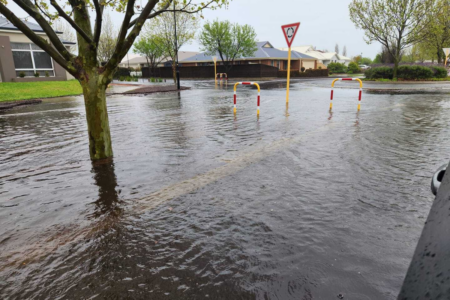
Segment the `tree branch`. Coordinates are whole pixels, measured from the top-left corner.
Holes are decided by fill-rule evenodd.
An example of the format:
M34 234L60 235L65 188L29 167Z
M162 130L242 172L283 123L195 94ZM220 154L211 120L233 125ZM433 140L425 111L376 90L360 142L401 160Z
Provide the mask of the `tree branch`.
M55 8L59 15L60 16L68 22L83 39L88 43L92 43L92 39L77 25L71 17L67 15L64 11L58 4L55 0L51 0L50 2L53 7Z
M14 0L14 2L32 17L33 17L43 30L46 34L49 39L56 49L66 60L70 60L73 56L66 48L61 41L53 29L40 13L36 6L33 5L31 1L27 0Z
M100 39L102 27L102 22L104 6L100 5L99 1L97 0L93 0L96 12L96 20L94 32L94 44L97 45L98 45Z
M11 11L2 3L0 1L0 13L2 14L15 26L26 36L34 43L50 55L54 60L71 74L76 76L76 69L67 62L55 48L44 39L39 36L26 25Z

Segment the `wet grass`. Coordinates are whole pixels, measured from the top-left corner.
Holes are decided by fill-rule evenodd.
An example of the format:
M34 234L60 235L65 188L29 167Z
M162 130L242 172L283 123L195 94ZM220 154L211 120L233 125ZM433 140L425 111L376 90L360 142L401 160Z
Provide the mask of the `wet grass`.
M446 81L450 81L450 77L445 77L447 78L437 78L419 79L415 80L411 79L405 80L407 79L398 78L400 79L385 79L381 78L377 79L369 79L365 78L361 80L365 81L382 82L423 82L438 81L436 82Z
M69 81L59 81L37 82L6 82L0 83L0 102L19 100L38 99L46 98L63 96L78 95L82 93L82 90L79 82L75 80Z

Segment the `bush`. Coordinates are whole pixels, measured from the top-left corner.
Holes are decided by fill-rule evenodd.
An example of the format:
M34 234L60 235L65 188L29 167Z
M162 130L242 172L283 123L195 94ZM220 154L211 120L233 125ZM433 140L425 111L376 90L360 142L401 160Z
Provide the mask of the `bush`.
M45 77L50 77L50 75L48 71L45 72Z
M133 79L129 76L127 76L126 79L127 82L131 82L132 80Z
M156 79L153 77L151 77L150 80L150 82L154 83L155 81L156 83Z
M115 79L122 77L121 76L125 77L130 76L130 70L129 72L128 68L124 68L118 67L120 68L117 68L115 73L114 76Z
M393 77L393 68L389 67L375 67L377 68L372 68L368 70L366 70L365 74L366 78L371 79L392 79Z
M415 65L411 66L407 65L401 65L403 66L399 66L397 74L398 78L407 79L425 79L432 78L433 76L433 72L430 68L422 66Z
M19 77L23 78L27 75L23 72L20 72L19 75Z
M37 72L35 73L34 74L34 75L36 78L40 76L40 74L41 73Z
M444 78L448 77L448 73L446 68L442 67L435 66L431 68L434 74L434 77L437 78Z
M327 67L330 72L335 73L346 73L347 71L347 66L346 68L345 64L339 63L329 63Z
M306 68L305 67L301 67L301 72L305 72Z
M120 76L119 79L121 81L125 81L125 77L124 76Z
M158 82L163 82L163 79L162 78L158 78Z
M358 65L354 62L350 62L348 68L348 72L349 74L360 73L361 71Z

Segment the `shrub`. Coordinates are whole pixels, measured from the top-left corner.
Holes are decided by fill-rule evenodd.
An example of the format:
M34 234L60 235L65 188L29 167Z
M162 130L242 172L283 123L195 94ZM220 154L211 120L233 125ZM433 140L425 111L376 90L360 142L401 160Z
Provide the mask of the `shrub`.
M371 79L392 79L393 77L393 69L390 67L375 67L377 68L372 68L368 70L366 70L365 74L366 78Z
M351 74L358 73L362 71L360 70L358 65L354 62L350 62L348 68L348 73Z
M434 74L434 77L437 78L444 78L448 77L448 73L446 68L442 67L435 66L431 68Z
M347 67L344 64L340 63L331 63L326 67L328 68L330 72L335 73L345 73L347 71Z
M150 80L152 83L156 82L156 79L153 77L151 77Z
M45 77L50 77L50 75L48 71L45 72Z
M318 69L322 69L321 65L320 67L319 65Z
M306 68L305 67L301 67L301 72L305 72Z
M133 79L129 76L127 76L126 79L127 82L131 82L132 80Z
M19 75L19 77L23 78L27 75L23 72L20 72Z
M121 81L125 81L125 77L124 76L120 76L119 79Z
M40 76L39 72L35 72L37 73L34 73L34 75L36 78Z
M411 66L407 65L403 65L398 68L397 76L400 78L405 79L425 79L432 78L433 76L433 72L430 68L422 66L415 65Z
M158 82L163 82L163 79L162 78L158 78Z

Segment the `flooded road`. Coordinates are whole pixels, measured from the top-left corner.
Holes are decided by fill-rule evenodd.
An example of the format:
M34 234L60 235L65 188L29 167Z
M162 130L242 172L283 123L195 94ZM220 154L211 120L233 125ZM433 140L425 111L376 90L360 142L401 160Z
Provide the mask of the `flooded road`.
M428 185L435 169L448 161L450 147L448 117L450 108L449 95L383 95L363 94L361 112L357 112L357 92L351 84L343 83L335 90L333 113L329 112L329 81L297 81L291 88L290 105L286 109L283 83L261 83L261 118L256 119L256 89L239 86L236 118L232 110L233 86L215 88L212 82L184 82L192 90L143 96L110 96L108 106L115 161L92 164L89 159L83 99L79 97L44 100L43 104L0 112L0 299L338 299L339 293L346 299L396 299L433 199Z

